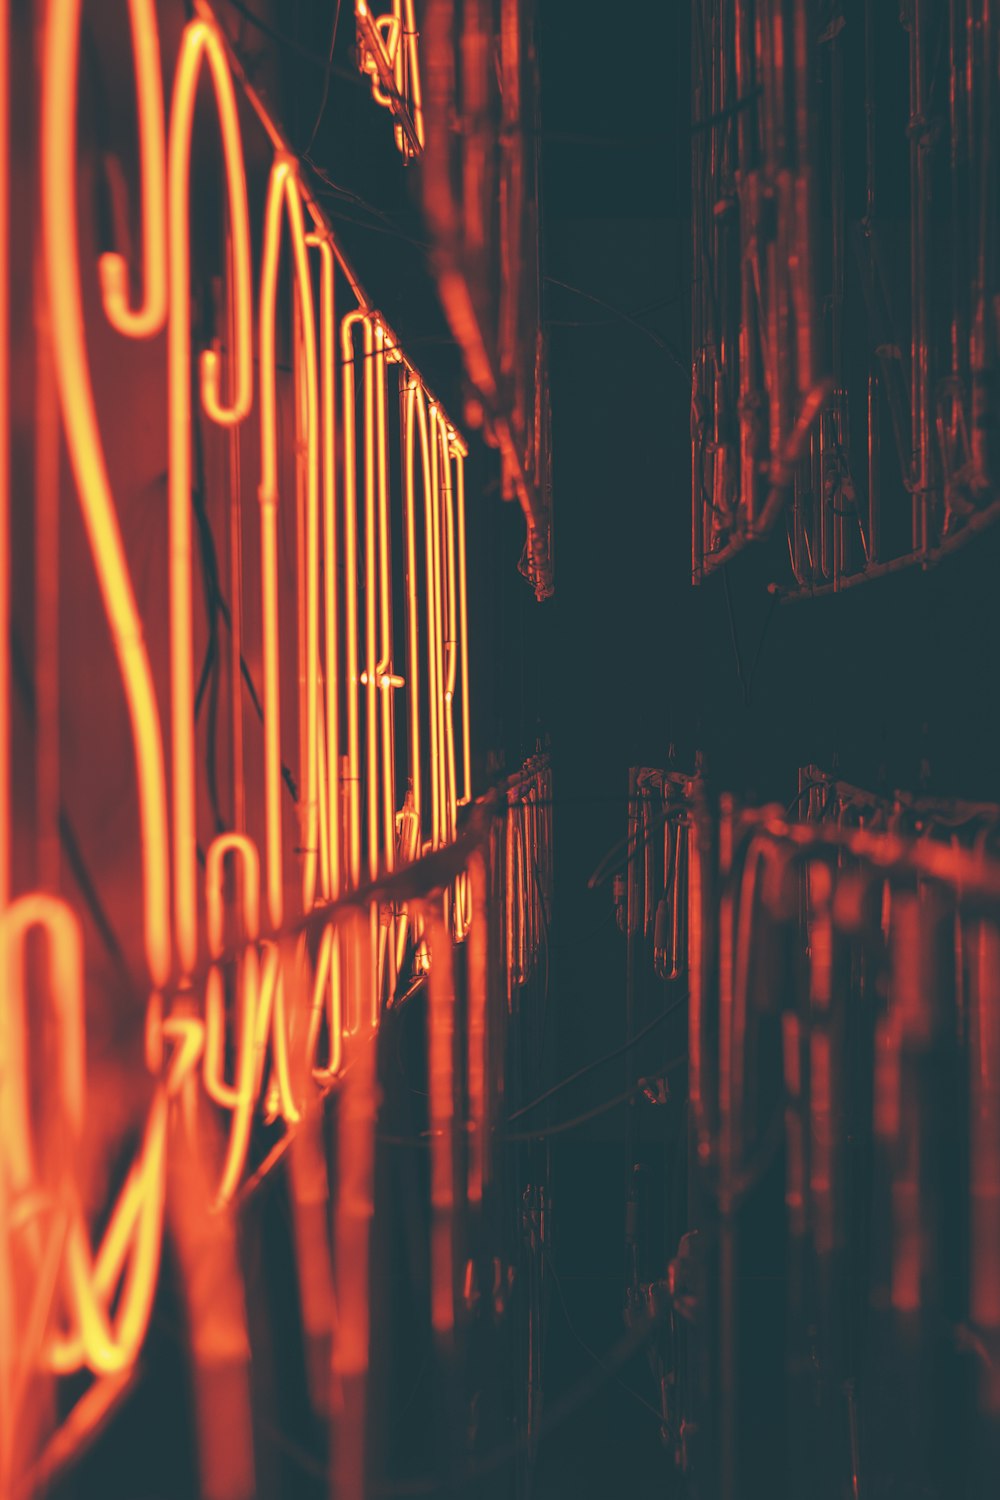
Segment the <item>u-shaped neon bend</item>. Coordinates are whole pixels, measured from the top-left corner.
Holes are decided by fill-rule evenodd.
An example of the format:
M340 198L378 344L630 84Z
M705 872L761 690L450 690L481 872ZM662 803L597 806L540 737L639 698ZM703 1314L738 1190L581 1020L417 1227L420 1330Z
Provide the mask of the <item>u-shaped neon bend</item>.
M284 906L281 797L279 620L278 615L278 445L275 346L277 286L282 217L288 218L295 281L301 314L307 433L308 507L311 534L318 535L318 432L317 358L313 298L301 197L291 159L280 155L272 168L266 203L259 315L261 443L261 477L258 494L261 520L262 606L264 675L266 878L269 923L276 932L282 927ZM308 672L307 742L313 749L309 760L311 783L301 790L308 808L307 845L311 850L312 880L315 884L318 802L315 780L317 760L318 628L311 633L312 670ZM318 602L312 598L313 611L318 621ZM305 895L309 894L308 871Z
M213 350L203 351L200 362L202 403L207 415L219 425L234 426L247 416L252 402L252 290L247 199L242 146L234 88L220 37L208 23L192 21L182 35L171 111L168 160L169 240L168 396L171 689L173 744L174 890L175 934L181 974L190 975L197 962L197 892L191 529L191 440L190 375L191 348L189 183L194 107L203 63L208 66L214 92L223 148L232 238L236 343L233 353L232 395L227 403L222 397L219 355Z
M143 297L138 307L130 308L128 291L129 271L123 255L109 251L101 255L98 263L105 313L109 321L121 334L139 339L152 336L161 330L167 315L166 214L164 107L158 30L154 0L128 0L135 73L140 166L143 255Z
M417 824L416 847L421 842L422 779L419 695L420 687L420 630L416 533L415 459L416 416L418 397L422 396L416 377L408 371L403 404L404 428L404 505L406 557L409 735L408 756L414 816Z
M210 969L206 986L205 1045L203 1061L203 1079L206 1092L216 1104L234 1111L216 1198L217 1206L229 1201L236 1189L246 1160L257 1092L257 1062L255 1045L261 984L258 951L260 892L260 862L256 845L246 835L226 834L214 839L207 853L205 878L207 939L211 958L218 961L225 947L224 871L226 859L232 857L240 867L241 941L246 945L240 955L238 978L240 1012L234 1083L228 1084L223 1073L225 998L223 976L216 962Z
M144 943L148 968L154 986L165 985L171 965L166 781L159 711L140 617L128 569L100 435L87 359L79 268L79 240L76 195L77 75L81 0L51 0L45 17L42 113L42 230L47 297L54 331L52 352L66 441L86 531L126 697L135 755L142 846Z

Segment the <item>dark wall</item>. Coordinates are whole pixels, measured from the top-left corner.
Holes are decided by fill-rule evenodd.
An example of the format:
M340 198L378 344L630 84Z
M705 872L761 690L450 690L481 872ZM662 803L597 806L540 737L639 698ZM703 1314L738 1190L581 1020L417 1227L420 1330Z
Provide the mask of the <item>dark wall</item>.
M590 24L571 0L542 0L541 13L548 314L551 332L557 592L551 604L551 673L545 705L552 734L556 807L555 1034L551 1069L556 1079L620 1044L624 1034L625 950L612 919L610 890L588 892L586 878L624 831L628 766L665 763L671 743L684 767L701 748L715 786L747 799L792 801L799 766L813 759L861 785L1000 799L1000 716L994 682L1000 634L1000 530L985 535L928 574L914 569L828 599L777 604L767 585L787 576L784 528L696 590L691 587L689 380L689 5L682 0L621 14L621 28ZM620 1335L624 1289L625 1125L622 1108L557 1141L553 1152L556 1252L574 1333L554 1297L550 1376L554 1389L567 1389L592 1363L577 1334L600 1353ZM657 1399L646 1370L619 1371L634 1394L611 1382L544 1451L539 1494L602 1495L611 1471L624 1492L668 1494L654 1417L641 1404ZM591 1110L623 1089L623 1065L616 1061L565 1093L554 1108L554 1119ZM653 1049L635 1060L632 1076L660 1061Z

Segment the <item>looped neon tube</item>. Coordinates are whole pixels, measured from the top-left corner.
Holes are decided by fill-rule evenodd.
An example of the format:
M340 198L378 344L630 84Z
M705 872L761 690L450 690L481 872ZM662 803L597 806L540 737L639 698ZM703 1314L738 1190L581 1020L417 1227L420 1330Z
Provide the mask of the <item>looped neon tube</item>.
M78 48L81 0L51 0L45 14L42 113L42 225L46 288L53 327L59 331L51 347L67 447L95 570L116 653L131 724L138 786L143 878L143 916L146 959L154 987L165 984L171 965L166 781L159 712L141 621L131 582L100 435L87 359L79 266L79 240L76 194Z
M205 21L194 21L186 27L181 39L170 122L168 170L170 304L168 346L171 692L173 743L175 934L181 974L190 975L197 962L196 798L195 790L191 524L190 285L190 232L189 189L192 130L197 87L203 64L208 66L217 107L225 165L233 250L236 344L233 354L233 391L228 404L222 400L219 356L212 350L201 353L202 404L210 419L223 426L232 426L246 418L252 402L251 283L248 213L242 147L234 88L221 40Z
M318 515L318 419L317 358L312 286L307 253L302 203L291 158L278 156L272 169L267 197L260 293L259 336L260 340L261 478L259 486L263 621L265 756L266 878L269 921L276 931L282 926L284 910L281 797L282 793L278 595L278 500L277 413L275 346L277 285L282 215L288 217L295 284L302 314L303 358L307 417L308 509L311 535ZM306 909L311 905L310 890L314 890L317 835L316 732L318 659L308 683L307 738L309 749L309 780L303 791L309 815L306 846L313 851L306 863L304 877ZM318 651L317 629L310 630L310 652ZM318 605L310 589L310 606L318 615Z

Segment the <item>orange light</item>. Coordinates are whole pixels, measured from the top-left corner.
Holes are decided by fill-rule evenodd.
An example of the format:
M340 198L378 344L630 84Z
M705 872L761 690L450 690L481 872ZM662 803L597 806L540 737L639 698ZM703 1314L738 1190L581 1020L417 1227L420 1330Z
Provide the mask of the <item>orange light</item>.
M79 242L76 195L76 158L77 72L81 0L51 0L45 15L42 116L42 226L47 298L54 329L53 358L67 446L85 527L126 697L132 731L139 796L143 876L144 935L147 964L154 986L165 984L170 968L169 880L166 783L159 715L148 654L126 560L98 425L87 359L78 259Z
M419 154L425 143L419 58L419 40L413 0L393 0L392 11L375 16L364 0L356 0L355 7L359 37L359 64L363 73L369 76L373 100L392 112L395 118L394 137L397 147L407 161Z
M161 330L167 315L167 297L164 110L158 33L154 0L128 0L136 81L143 236L143 299L135 310L129 306L128 268L122 255L108 251L99 257L98 267L106 316L119 333L136 338L150 337Z
M453 1075L454 1009L455 1005L453 953L437 902L430 901L425 912L431 955L427 1024L429 1115L431 1170L431 1322L436 1336L449 1336L454 1326L454 1265L452 1235L454 1204L453 1134L454 1122L454 1080Z
M345 615L347 632L345 669L347 720L348 879L352 889L360 883L361 861L360 754L358 685L359 679L357 608L357 475L356 392L354 346L354 329L359 324L364 332L365 369L370 371L373 346L370 320L362 312L347 314L341 325L343 375L342 394L344 446L344 547Z
M458 648L460 652L463 774L463 791L459 803L466 805L471 802L471 725L469 683L466 520L465 479L465 461L468 451L454 433L452 439L452 451L455 458L457 481L457 540L459 633Z
M258 494L260 503L264 680L265 796L268 914L274 930L281 929L284 909L281 798L282 775L280 745L280 671L278 605L278 506L277 416L275 347L277 280L283 210L289 225L295 283L302 314L303 359L307 417L308 507L311 534L318 538L318 428L317 359L312 287L307 254L302 204L291 158L278 157L272 169L267 195L260 294L261 476ZM307 910L314 890L318 803L316 783L316 728L318 659L314 655L315 668L309 687L310 744L309 781L303 791L307 807L308 845L313 851L305 866L304 880ZM310 651L318 650L318 596L310 590L310 603L315 615Z
M219 959L225 946L224 864L227 856L236 856L242 872L240 885L243 947L239 961L240 1012L235 1083L227 1084L223 1071L223 1050L225 998L223 976L216 962L209 971L205 994L205 1037L203 1079L206 1093L216 1103L233 1111L226 1155L217 1192L217 1202L226 1203L236 1190L246 1159L257 1090L256 1020L260 986L260 969L256 944L259 933L260 863L257 848L245 835L231 834L219 836L208 846L205 882L208 948L212 959Z
M61 1374L86 1365L96 1373L111 1373L131 1363L146 1330L158 1266L162 1213L165 1116L162 1093L158 1095L149 1117L143 1149L120 1195L94 1263L76 1184L63 1173L53 1192L65 1216L61 1225L57 1216L50 1234L66 1233L63 1261L63 1292L71 1330L54 1338L45 1355L48 1366ZM14 1190L25 1194L34 1185L36 1172L27 1097L27 1058L25 964L28 935L35 929L46 934L55 1035L59 1045L54 1079L65 1132L64 1150L80 1143L85 1110L84 974L82 933L77 915L57 897L34 893L16 900L0 918L0 958L10 986L0 1022L0 1047L6 1062L0 1094L0 1117L7 1168ZM123 1286L118 1287L127 1258L129 1262ZM109 1310L117 1293L115 1312Z
M485 1152L485 1129L486 1029L488 970L487 934L487 873L483 854L477 850L470 862L468 877L471 894L471 917L467 961L467 1067L469 1114L468 1197L471 1204L477 1205L482 1202Z
M258 98L246 92L278 151L268 180L259 288L261 602L264 745L264 885L268 933L261 939L261 850L245 832L241 678L254 690L242 652L238 430L254 402L253 279L247 192L236 90L222 34L203 0L181 33L166 131L155 0L128 0L138 125L141 267L110 251L96 267L104 314L117 334L148 339L166 324L171 755L169 798L157 694L101 438L88 359L76 195L81 0L47 0L44 9L41 126L42 265L58 400L78 499L128 709L140 805L144 953L151 983L145 1022L146 1064L156 1077L136 1157L94 1249L79 1188L51 1162L80 1141L86 1117L83 933L73 909L53 894L10 897L10 660L0 651L0 960L7 996L0 1023L0 1419L5 1426L34 1367L116 1378L136 1359L155 1292L163 1223L169 1114L191 1154L180 1166L194 1186L216 1171L214 1206L222 1210L241 1187L257 1106L268 1123L310 1127L308 1086L328 1087L343 1069L346 1005L353 1032L341 1114L341 1181L335 1217L339 1292L355 1299L342 1315L336 1367L348 1379L367 1370L367 1223L371 1213L375 1105L374 1050L368 1032L406 959L410 921L418 974L436 968L435 1016L453 1028L454 978L442 899L411 915L391 902L344 921L338 912L316 938L286 927L282 815L281 654L278 577L279 436L276 357L281 229L287 220L294 286L299 750L303 912L361 884L363 859L373 879L456 835L455 693L461 675L465 801L470 789L463 447L382 321L370 311ZM199 902L193 660L192 458L200 415L229 432L234 826L207 844L204 877L206 967L199 971ZM198 351L198 410L192 410L191 166L197 98L207 69L225 170L225 363L218 347ZM9 612L8 7L0 0L0 615ZM398 366L404 390L403 501L407 675L394 669L394 452L389 440L389 366ZM393 13L373 23L392 65L385 97L406 99L423 143L413 0L394 0ZM45 991L54 1040L40 1083L29 1068L27 954L43 939L48 968ZM339 323L343 361L343 523L337 513L335 265L340 264L360 306ZM412 789L396 812L394 691L407 690ZM484 987L476 976L470 1028L471 1114L481 1119ZM452 1070L440 1036L431 1036L435 1118L453 1127ZM196 1358L243 1325L195 1301ZM432 827L424 839L420 709L428 713ZM220 1226L207 1237L206 1262L231 1270L230 1230ZM468 925L472 886L460 875L454 893L455 933ZM437 1208L453 1202L451 1169L437 1148ZM423 489L423 558L418 559L415 462L418 432ZM442 1328L452 1272L439 1269L434 1326ZM25 1316L14 1283L25 1263L37 1283ZM104 1396L77 1407L80 1424L98 1420ZM227 1021L226 964L233 963L237 1004ZM0 1437L0 1493L5 1489L12 1448ZM319 336L308 249L318 251ZM180 1212L176 1223L189 1252L198 1240ZM485 920L470 970L485 965ZM198 1106L198 1087L228 1121ZM363 344L364 367L356 379L355 343ZM27 1328L30 1354L16 1347Z
M406 555L408 669L409 685L409 760L414 814L417 822L418 842L421 835L422 781L419 699L420 630L416 533L415 466L415 416L423 394L416 377L411 374L407 376L403 409L404 425L404 512ZM426 423L421 428L423 456L427 458Z
M369 1358L369 1238L374 1206L375 1133L377 1106L374 1040L369 1032L352 1038L348 1045L348 1064L338 1102L338 1132L336 1194L334 1209L334 1264L338 1314L337 1336L333 1348L333 1372L343 1384L353 1386L351 1403L340 1402L335 1409L332 1446L335 1466L335 1493L346 1500L364 1500L364 1411ZM351 978L361 994L374 989L374 977L370 971L370 952L363 914L356 913L345 924L344 938ZM338 1418L338 1410L350 1419Z
M10 616L10 308L9 301L10 257L9 248L10 138L9 15L8 0L0 2L0 619L9 620ZM0 646L0 914L7 905L10 879L10 683L9 658L5 641ZM5 1290L0 1290L0 1342L4 1332ZM4 1400L3 1352L0 1352L0 1403ZM0 1438L0 1482L3 1478L4 1438ZM0 1264L0 1281L4 1269Z
M202 402L207 415L221 426L235 426L247 416L252 402L251 281L248 214L241 138L234 89L222 44L215 30L204 21L192 21L182 35L171 110L168 163L170 309L168 323L168 386L171 686L173 746L175 933L181 973L189 976L197 963L197 893L191 525L191 438L190 379L191 346L189 182L194 109L203 64L208 64L220 125L232 233L236 345L233 352L233 391L228 405L222 398L219 356L214 350L203 351L200 362Z
M339 820L336 814L340 748L339 719L339 646L337 576L336 459L335 371L336 361L334 255L330 240L318 235L309 235L307 243L320 251L320 283L320 354L322 378L321 410L322 426L324 629L324 673L326 714L325 735L326 792L330 807L327 845L330 876L330 897L339 896L341 887Z

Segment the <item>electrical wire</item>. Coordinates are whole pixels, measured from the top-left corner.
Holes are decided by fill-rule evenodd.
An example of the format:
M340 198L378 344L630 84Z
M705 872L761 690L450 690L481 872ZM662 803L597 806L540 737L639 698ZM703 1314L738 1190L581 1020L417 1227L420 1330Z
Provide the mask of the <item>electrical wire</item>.
M334 63L332 57L326 62L313 50L284 33L277 30L261 19L241 0L223 0L226 4L257 30L281 47L312 65L323 69L326 76L334 75L347 81L365 86L367 81L360 73Z
M612 1368L605 1364L604 1360L590 1345L577 1330L569 1310L561 1280L552 1262L551 1255L544 1242L539 1235L539 1248L555 1289L563 1314L566 1325L572 1337L590 1358L627 1394L642 1407L653 1415L662 1426L664 1420L663 1413L637 1392Z
M590 1110L564 1121L530 1131L506 1133L499 1138L508 1143L531 1142L567 1132L607 1113L632 1100L641 1090L641 1085L637 1083L622 1093L601 1103Z
M326 110L329 94L330 79L333 68L333 59L339 23L341 6L341 0L335 0L335 5L331 31L331 37L328 52L328 60L324 78L321 99L309 138L303 154L308 156L315 141L321 123Z
M607 301L575 285L549 275L543 277L547 284L559 287L611 312L615 317L643 334L665 353L671 361L683 375L687 382L690 378L690 370L688 364L667 340L663 338L645 324L622 309Z
M633 1035L629 1040L614 1049L591 1061L550 1087L543 1093L508 1116L509 1124L536 1108L558 1093L602 1066L621 1057L640 1041L650 1034L671 1015L675 1013L687 1000L687 995L674 1002Z
M643 1093L646 1079L644 1078L619 1095L604 1101L590 1110L569 1119L531 1131L501 1134L500 1139L506 1142L527 1142L546 1138L567 1132L607 1113ZM687 1062L687 1052L668 1061L659 1071L665 1073Z

